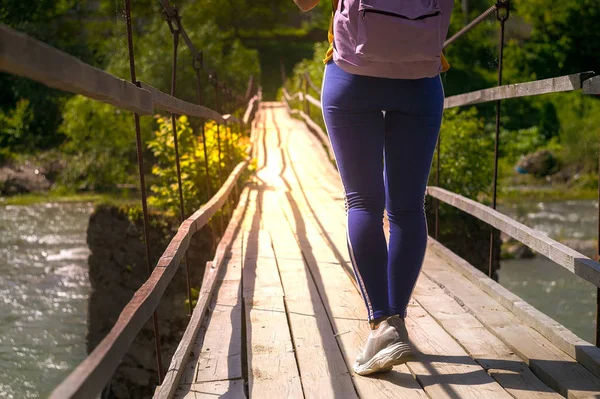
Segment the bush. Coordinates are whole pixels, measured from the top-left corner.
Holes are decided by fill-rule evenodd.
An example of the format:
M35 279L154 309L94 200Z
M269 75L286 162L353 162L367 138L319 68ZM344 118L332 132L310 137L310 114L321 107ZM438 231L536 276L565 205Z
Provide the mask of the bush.
M204 125L206 142L202 143L202 138L197 136L186 116L180 116L177 122L177 132L184 203L186 216L197 210L207 200L206 171L203 146L206 145L208 157L208 171L210 178L211 194L214 195L234 166L245 158L245 150L249 144L249 140L230 128L223 126L219 127L213 122L208 122ZM174 140L170 118L159 117L157 117L158 129L154 134L154 138L148 143L148 147L156 159L157 163L152 169L152 173L155 178L155 184L151 186L152 195L149 199L149 204L173 215L179 215L179 199L174 147ZM220 133L221 158L220 163L217 140ZM219 166L221 168L222 182L219 176Z
M484 125L475 108L462 112L456 109L445 110L441 132L441 150L440 155L441 161L440 186L456 193L475 199L482 194L488 193L492 183L493 163L493 142L484 131ZM436 177L434 171L429 178L433 186Z
M69 187L85 190L108 190L120 183L129 183L134 181L137 176L135 172L135 131L133 115L129 112L123 111L115 107L80 96L74 96L67 102L64 114L64 121L60 130L69 140L62 146L67 156L67 167L63 170L59 182ZM141 131L144 139L148 138L151 132L153 122L151 118L141 118Z

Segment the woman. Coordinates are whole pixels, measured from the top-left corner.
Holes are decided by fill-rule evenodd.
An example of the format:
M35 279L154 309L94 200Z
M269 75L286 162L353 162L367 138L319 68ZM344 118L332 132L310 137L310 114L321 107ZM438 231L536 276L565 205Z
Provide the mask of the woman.
M343 46L348 42L356 47L356 38L334 38L334 34L346 36L345 27L355 22L352 7L358 7L359 0L347 0L338 8L338 0L333 0L334 12L328 34L330 47L326 55L322 95L323 114L346 195L348 246L356 278L366 305L371 332L363 352L357 357L354 367L355 373L363 375L387 371L413 358L404 321L408 303L421 268L427 243L427 229L424 211L424 195L442 118L444 95L439 73L450 67L441 53L441 44L433 62L434 72L428 72L412 63L407 70L403 64L377 74L377 66L360 70L355 61L344 62ZM436 33L443 44L453 0L439 0L442 9L415 19L420 21L429 16L443 15L441 33ZM438 0L402 0L405 7L438 6ZM308 11L317 5L320 0L294 0L301 10ZM384 207L387 211L390 226L389 247L386 243L383 227ZM398 7L398 0L388 0L387 7ZM376 39L383 42L389 38L371 36L371 44ZM401 76L411 76L407 79L392 78L396 72ZM337 21L338 16L348 21ZM419 74L431 74L422 78ZM339 65L351 66L343 69Z

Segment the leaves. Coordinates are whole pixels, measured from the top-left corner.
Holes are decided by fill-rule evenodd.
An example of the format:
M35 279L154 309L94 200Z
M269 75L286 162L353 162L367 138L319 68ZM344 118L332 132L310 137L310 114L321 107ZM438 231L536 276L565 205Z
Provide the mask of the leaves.
M207 171L212 195L216 192L235 165L244 159L246 146L250 143L248 138L242 136L229 127L221 126L212 121L204 123L205 143L198 131L202 126L195 130L186 116L180 116L176 122L182 186L186 216L198 209L208 199L206 182ZM179 215L179 201L174 140L171 119L157 116L158 129L154 134L154 138L148 142L148 147L156 159L156 163L152 169L152 173L155 178L155 184L151 186L152 194L148 203L173 215ZM206 145L208 160L208 171L204 157L204 145ZM221 150L219 158L219 142Z

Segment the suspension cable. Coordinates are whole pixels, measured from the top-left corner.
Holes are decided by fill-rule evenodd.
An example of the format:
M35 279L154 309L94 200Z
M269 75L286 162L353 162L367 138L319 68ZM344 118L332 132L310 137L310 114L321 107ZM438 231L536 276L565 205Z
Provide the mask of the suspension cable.
M148 277L152 272L152 268L150 263L149 240L148 229L149 223L147 203L147 198L144 173L143 157L140 122L139 115L134 112L134 116L136 135L136 148L139 176L140 187L143 217L143 231L146 263ZM126 20L128 47L131 81L139 87L140 85L136 78L135 62L134 53L131 17L131 11L130 0L125 0ZM162 384L164 373L162 363L160 336L157 309L152 314L157 367L159 385Z
M496 15L497 19L500 23L498 66L498 86L502 86L503 70L503 61L505 41L505 25L510 15L510 0L498 0L496 7ZM494 162L493 183L492 208L496 210L497 204L498 167L499 156L501 107L501 100L497 100L496 105L495 137L494 146ZM489 277L493 277L493 269L495 258L495 250L494 252L496 231L492 227L490 237L490 252L488 273Z

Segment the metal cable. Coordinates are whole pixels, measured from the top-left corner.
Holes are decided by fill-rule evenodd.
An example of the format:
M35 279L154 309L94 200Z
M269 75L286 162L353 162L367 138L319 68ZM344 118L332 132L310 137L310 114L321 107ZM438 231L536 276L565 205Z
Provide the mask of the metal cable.
M144 174L143 158L141 134L139 115L134 112L134 116L136 135L136 148L139 176L141 197L143 216L143 229L145 253L147 268L147 273L149 277L153 271L150 263L149 240L148 230L149 222L147 204L147 199ZM136 85L140 86L136 78L134 51L131 18L131 11L130 0L125 0L126 22L131 81ZM157 309L152 314L155 344L158 378L159 385L162 384L164 373L162 363L160 336Z
M183 193L181 174L180 157L179 153L177 129L177 115L172 112L171 118L174 142L174 146L176 170L178 189L180 213L181 222L183 223L185 219L185 215ZM171 94L174 98L176 94L177 61L177 57L179 42L179 36L180 32L177 27L172 29L173 41L173 54L172 65L171 88ZM188 300L188 315L191 316L193 308L192 303L191 282L189 268L188 255L186 250L184 258L186 277L186 284Z
M203 151L205 168L206 172L205 175L207 194L207 203L212 196L211 191L210 175L208 158L206 137L205 132L205 121L202 117L200 120L200 130L203 143ZM194 64L194 68L196 72L197 88L198 104L201 105L203 101L202 96L202 85L201 80L200 67Z
M496 11L497 11L499 2L485 11L471 22L450 38L446 40L443 47L444 49L458 39L467 33L482 22L488 17Z
M505 24L509 17L510 0L501 0L496 4L497 14L497 18L500 23L499 50L498 63L498 87L502 85L503 69L504 41L505 35ZM493 187L492 202L492 208L496 210L497 204L498 167L499 153L501 106L501 100L496 101L496 115L495 134L494 157ZM490 251L488 273L489 277L493 278L493 266L495 258L494 253L496 231L492 227L490 237ZM501 14L503 10L505 14Z

